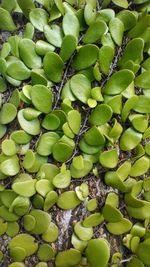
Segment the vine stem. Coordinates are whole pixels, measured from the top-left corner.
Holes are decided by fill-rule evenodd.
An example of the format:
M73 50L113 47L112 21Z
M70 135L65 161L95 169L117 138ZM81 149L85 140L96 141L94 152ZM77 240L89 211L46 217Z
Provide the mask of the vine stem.
M62 80L58 89L57 97L55 102L53 110L54 108L55 110L58 106L58 102L59 103L62 90L65 83L68 77L68 72L71 64L75 55L76 55L76 50L72 55L70 59L66 65L66 67ZM83 35L82 34L80 38L79 39L78 45L79 43L79 46L83 38Z
M66 163L70 163L71 161L78 152L78 149L77 149L80 139L80 138L82 135L87 129L87 127L86 126L90 111L90 107L87 111L86 115L81 128L79 133L77 137L75 142L75 146L74 151L71 157L67 162L66 160Z

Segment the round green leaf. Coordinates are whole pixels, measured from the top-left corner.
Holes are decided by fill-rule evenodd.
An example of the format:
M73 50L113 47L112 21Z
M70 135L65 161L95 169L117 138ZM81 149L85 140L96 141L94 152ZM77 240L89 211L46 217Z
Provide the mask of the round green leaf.
M42 234L47 230L49 225L51 221L51 217L48 213L41 210L35 209L31 211L30 214L31 215L35 218L36 222L35 226L32 230L32 233L37 234Z
M81 222L79 222L75 224L74 230L75 234L79 237L78 238L84 241L87 241L91 239L93 235L93 228L91 227L84 227Z
M8 156L12 156L17 153L16 145L15 145L14 141L10 139L9 141L9 139L5 139L2 143L2 150L4 154Z
M19 172L20 168L18 160L18 157L15 155L11 157L9 157L0 164L0 168L2 173L8 176L13 176L17 174Z
M35 107L36 108L40 111L44 113L49 113L51 111L52 105L52 94L51 92L46 86L42 85L34 85L31 89L31 98L32 102ZM42 102L41 100L42 98Z
M121 46L123 37L124 29L124 25L121 20L117 18L114 18L110 21L109 26L110 33L115 43L119 46Z
M131 169L130 174L132 177L136 177L144 174L148 171L150 164L149 158L145 156L141 157L140 159L136 160L134 164L132 165Z
M10 103L6 103L5 105L4 103L0 111L0 123L3 124L7 124L13 121L15 118L17 114L17 110L15 106L14 105Z
M54 251L52 247L48 244L42 244L39 248L37 254L37 255L39 259L39 260L44 261L50 261L54 256Z
M32 9L30 12L29 17L31 22L36 29L42 32L43 32L43 27L48 24L48 20L49 16L47 12L44 9L40 8L34 8L36 9Z
M63 38L63 34L62 30L58 25L54 24L52 26L51 24L51 28L49 25L44 26L44 34L49 43L50 43L54 46L59 47L61 47L62 42Z
M76 37L70 34L71 35L66 35L63 39L60 51L60 56L63 60L65 62L69 59L74 52L76 48L77 44L77 42Z
M121 58L120 62L119 63L120 66L124 67L125 63L126 63L130 60L131 60L136 63L138 64L139 63L143 60L143 52L144 44L143 39L139 38L134 38L136 39L131 40L127 45L125 48L123 55Z
M19 43L19 53L21 58L27 67L32 68L30 69L34 68L37 69L35 68L40 68L42 63L41 60L41 59L36 53L35 48L35 44L32 40L25 38L23 39L21 39Z
M136 253L140 260L143 260L141 261L145 264L149 264L150 258L149 250L150 248L150 240L149 238L140 243L137 249Z
M112 150L105 151L100 154L99 160L102 166L106 167L107 168L112 168L116 167L116 166L118 162L118 154L116 149L112 149Z
M47 77L54 82L60 82L62 77L63 71L63 67L64 65L62 60L60 56L54 52L49 52L45 55L43 63L44 65L44 70Z
M89 118L89 122L93 125L103 125L111 119L112 115L112 109L106 104L101 104L97 105L95 109L92 112Z
M88 216L88 217L84 219L83 223L82 223L84 227L94 227L100 225L104 220L104 218L102 214L98 213L95 213Z
M136 77L135 81L135 85L139 87L142 87L144 89L149 89L150 87L150 80L149 82L150 71L144 71L144 72L137 77Z
M47 230L45 230L47 231L43 233L42 238L44 240L47 242L55 242L57 240L59 232L58 231L58 227L52 222L51 222Z
M68 112L68 114L67 118L69 126L73 132L73 133L77 135L79 133L80 129L81 121L81 117L80 113L76 110L72 110Z
M67 12L63 18L63 20L62 24L63 30L65 35L72 35L76 37L77 38L78 38L79 32L79 23L78 19L73 13Z
M87 44L87 45L82 46L78 51L76 56L75 57L72 65L75 70L81 70L89 67L95 63L97 59L98 53L98 47L95 45L91 44Z
M134 27L136 24L137 19L135 14L134 13L134 12L127 10L124 10L120 11L117 15L117 17L123 22L124 26L124 30L126 31Z
M48 194L47 193L51 190L51 185L49 181L45 179L40 179L42 180L37 181L35 187L37 192L44 197Z
M135 105L133 109L137 112L142 113L150 113L150 107L149 103L150 99L148 96L140 95L138 96L138 100Z
M82 74L77 74L73 76L70 81L70 87L72 92L78 100L79 100L84 103L87 103L88 98L89 99L91 92L91 86L90 82L87 77Z
M60 195L59 196L57 203L58 207L62 209L67 210L72 209L76 207L80 204L81 201L77 198L76 193L73 191L67 191L69 192L65 192Z
M121 137L120 142L120 148L124 151L128 151L134 149L140 142L142 138L142 134L137 132L131 128L128 128L128 129L124 131Z
M113 3L118 6L124 8L128 8L128 1L126 0L112 0Z
M34 195L36 191L35 189L36 179L32 179L30 176L25 174L25 175L22 174L19 178L15 179L13 185L12 184L12 189L18 194L26 197L30 197Z
M119 94L127 88L131 83L134 78L134 75L132 71L125 69L123 70L121 70L115 73L111 76L104 89L104 93L110 95L115 95Z
M114 49L111 47L107 45L103 46L102 46L99 51L99 61L100 67L103 73L106 75L109 73L110 66L112 62L114 55Z
M46 211L50 209L52 206L53 208L53 205L57 202L58 196L57 192L51 190L46 196L44 203L44 211Z
M111 222L107 224L106 225L107 230L111 233L115 235L119 235L123 234L127 232L129 232L130 228L131 230L132 225L131 221L130 221L127 219L123 218L121 221L114 223Z
M45 56L46 53L50 51L54 51L55 49L52 45L42 40L38 40L36 43L36 53L41 56Z
M47 114L42 122L42 127L46 129L47 130L55 130L59 127L60 123L60 120L55 114L51 113L49 114Z
M38 119L37 118L31 121L29 121L25 119L23 114L24 110L25 109L23 109L19 111L18 114L18 120L20 125L23 130L29 134L34 135L38 135L40 132L40 123Z
M16 29L16 27L10 14L7 10L2 8L1 6L0 8L0 29L6 31L15 31Z
M86 254L88 261L93 267L97 267L101 266L102 267L106 267L109 260L110 254L110 249L107 240L100 238L98 239L93 239L88 242L88 245L86 250Z
M37 146L37 151L40 155L45 156L47 156L51 154L53 149L54 144L59 140L59 135L54 132L46 132L48 133L44 133L40 138Z
M71 247L71 249L64 251L58 253L56 257L55 263L57 267L71 267L75 266L79 264L81 260L81 254L79 250L73 249Z
M53 185L57 188L65 188L69 186L71 180L70 171L68 170L65 171L60 173L56 175L53 179Z
M35 243L35 238L27 234L20 234L18 235L12 239L10 240L9 244L10 252L12 248L13 249L17 247L23 248L25 250L26 254L26 256L30 256L30 255L34 254L38 247L37 243Z
M97 41L101 39L102 35L105 34L107 30L107 26L105 22L101 20L100 21L96 21L91 24L87 30L84 36L83 41L86 44L92 43L96 43Z
M61 142L56 142L58 143L54 144L52 151L54 159L60 162L64 162L68 160L71 156L73 151L73 148L68 144Z
M22 61L17 60L9 64L9 66L7 68L7 74L13 78L17 80L25 80L29 78L30 76L30 70L26 67Z

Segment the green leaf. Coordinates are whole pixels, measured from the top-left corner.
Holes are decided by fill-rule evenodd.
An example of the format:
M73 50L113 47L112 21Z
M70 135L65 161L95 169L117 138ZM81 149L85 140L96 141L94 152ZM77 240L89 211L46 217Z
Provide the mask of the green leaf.
M1 6L0 8L0 29L6 31L15 31L16 29L16 27L10 14L7 10L2 8Z
M58 229L57 225L52 222L49 224L48 230L47 228L46 232L43 233L42 238L44 240L47 242L55 242L57 240L58 236L59 232L58 234Z
M56 175L53 179L53 185L57 188L64 188L68 187L71 181L71 177L70 172L71 171L68 170L64 171Z
M95 109L92 112L89 118L89 120L90 124L95 125L103 125L107 122L110 121L110 120L112 116L112 112L113 114L111 107L106 104L100 104L98 105L97 105Z
M136 39L133 39L129 42L125 48L123 55L121 58L120 62L119 63L120 66L124 67L125 63L126 63L130 60L131 60L136 63L139 64L143 59L143 52L144 44L143 39L139 38L134 38Z
M123 22L124 26L124 30L126 31L132 28L136 25L137 19L135 14L134 13L134 12L127 10L123 10L121 11L117 14L117 18L118 18Z
M73 13L67 12L63 18L62 24L63 30L65 35L72 35L77 38L78 38L79 32L79 23L78 19Z
M35 8L35 6L32 0L27 0L26 2L23 0L17 0L17 2L23 13L28 19L30 11L31 10Z
M46 25L44 28L44 33L45 37L49 43L50 43L54 46L59 47L61 47L62 42L63 38L63 34L62 30L58 25L54 24L52 26L51 24L51 28L49 25Z
M9 243L9 248L11 252L11 249L13 249L17 247L23 248L25 250L26 256L29 256L35 253L38 247L37 243L35 243L35 238L27 234L20 234L18 235L12 239L11 239Z
M114 223L111 222L107 224L106 225L107 230L111 233L115 235L119 235L123 234L127 232L129 232L130 228L131 230L132 225L131 221L130 221L127 219L123 218L121 221Z
M76 193L73 191L69 191L65 192L59 195L57 203L58 207L65 210L73 209L79 205L81 201L78 199Z
M45 73L49 80L53 80L52 81L57 83L61 81L63 72L63 69L64 65L62 60L60 56L54 52L49 52L45 55L43 63L44 65L44 69Z
M54 0L55 3L58 9L61 13L63 16L64 14L64 8L62 0Z
M147 239L140 243L137 249L136 253L140 260L143 260L141 261L145 264L149 264L150 256L149 252L150 246L150 240L148 237Z
M85 45L79 48L79 49L75 57L72 65L75 70L81 70L89 67L95 63L97 59L98 55L98 47L96 45L90 44L86 44L88 45Z
M112 149L112 150L105 151L100 154L99 160L102 166L103 166L107 168L112 168L116 167L116 166L118 162L118 156L117 151L116 149Z
M34 68L37 69L35 68L40 68L42 64L41 59L36 53L35 48L35 44L32 40L24 38L25 39L20 40L19 45L19 53L21 58L27 67L32 68L30 69Z
M36 222L35 226L32 230L32 233L35 234L42 234L47 230L49 225L51 221L51 217L48 213L38 209L33 209L29 214L34 217Z
M17 114L17 110L16 108L13 104L9 103L5 103L2 107L0 111L0 123L3 124L7 124L13 121L15 118Z
M145 14L145 16L142 16L138 21L134 27L132 28L131 29L128 33L128 36L131 38L135 38L140 36L150 24L150 16L149 14Z
M115 43L119 46L121 46L123 37L124 29L124 25L121 20L117 18L113 18L109 23L109 27L110 33Z
M149 77L150 75L150 71L144 71L144 72L137 77L136 77L135 81L135 85L144 89L150 89L150 81Z
M113 74L108 81L104 89L104 93L110 95L115 95L119 94L125 90L131 83L134 78L134 75L132 71L125 69L123 70L121 70Z
M60 56L63 60L65 62L71 57L74 52L76 48L77 44L76 38L72 35L66 35L63 39L61 46L60 52Z
M96 21L91 24L87 30L84 36L83 41L86 44L92 43L96 43L102 36L107 30L107 26L105 22L101 20L100 21Z
M87 77L82 74L77 74L73 76L70 81L70 87L72 92L78 100L79 100L84 103L87 103L88 98L89 99L91 92L91 86L90 82Z
M60 141L58 142L55 144L54 144L53 148L52 152L53 150L53 155L54 159L60 162L64 162L68 160L71 156L73 152L73 150L72 146L71 146L68 144Z
M40 123L38 119L37 118L31 121L29 121L25 119L23 114L24 110L25 109L23 109L19 111L17 117L18 115L18 121L22 129L29 134L34 135L38 135L40 132Z
M75 233L80 240L87 241L91 239L93 235L93 228L91 227L84 227L81 222L77 222L75 225L74 229Z
M55 47L48 43L42 40L38 40L36 43L36 48L35 46L36 52L37 54L41 56L45 56L47 52L54 51L55 49Z
M51 111L52 105L52 94L51 92L46 86L42 85L34 85L31 89L31 93L30 91L31 96L31 100L33 104L35 107L36 108L40 111L44 113L49 113ZM42 98L42 102L41 100Z
M39 260L44 261L50 261L54 256L54 251L52 247L48 244L42 244L39 248L37 254L37 255L39 259Z
M118 6L126 9L127 7L128 9L128 1L126 0L112 0L113 3Z
M109 73L110 67L111 64L114 57L114 49L112 47L108 46L104 45L106 46L102 46L99 51L99 61L100 67L103 73L106 75Z
M134 162L134 163L131 168L130 173L131 176L134 177L140 176L144 174L148 171L150 165L149 158L145 156L142 157Z
M36 9L32 9L29 14L30 21L36 29L42 32L44 31L44 26L48 24L48 20L49 16L47 12L44 9L40 8L34 8Z
M42 127L46 129L47 130L55 130L59 127L60 123L60 119L54 114L52 113L48 113L50 114L47 114L42 122Z
M81 121L81 117L80 113L76 110L72 110L68 112L68 114L67 118L69 126L73 132L73 133L77 135L79 133L80 129Z
M131 128L128 128L128 129L124 131L121 137L120 142L120 148L124 151L128 151L134 149L140 142L142 138L142 134L137 132Z
M105 141L105 138L101 133L96 126L94 126L88 130L84 135L84 138L87 143L88 144L92 146L93 144L93 146L98 145L104 145Z
M22 61L18 60L15 61L9 64L9 66L8 66L6 71L8 75L17 80L25 80L29 78L30 76L30 70L26 67Z
M59 139L59 135L57 133L53 132L49 132L45 133L41 136L37 145L37 151L39 155L43 156L47 156L51 154L53 150L53 147L55 144Z
M74 178L79 178L83 177L89 173L92 168L92 162L89 160L84 160L82 156L75 156L73 160L70 167L71 175Z
M93 239L88 242L88 245L86 251L86 255L89 263L94 267L99 267L99 263L101 267L106 267L110 257L110 250L109 245L107 241L107 240L100 238L98 239Z
M68 267L72 266L77 265L80 263L81 259L81 255L80 251L72 248L70 249L65 251L59 252L58 253L55 260L55 263L57 267Z
M1 148L3 153L8 156L12 156L16 154L17 153L17 149L14 141L10 139L5 139L2 143Z
M104 220L104 218L102 214L98 212L93 214L92 214L85 218L82 224L83 224L84 227L95 227L101 224Z
M17 178L15 179L13 185L12 184L12 189L18 194L25 197L29 197L33 196L36 192L35 188L36 180L37 179L32 179L32 177L28 175L24 174L22 174Z
M150 104L149 106L150 97L142 95L139 95L138 100L136 104L133 109L137 112L142 113L150 113Z

